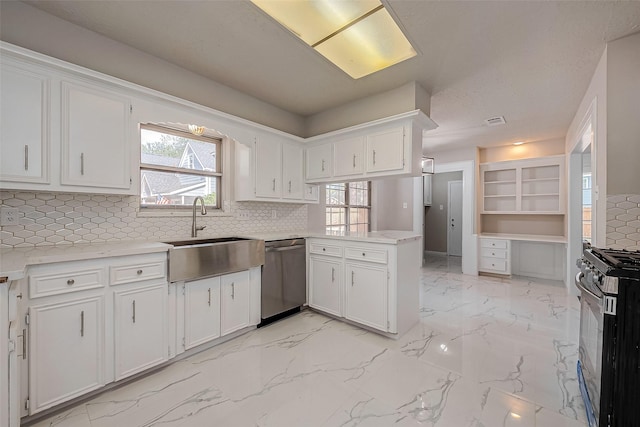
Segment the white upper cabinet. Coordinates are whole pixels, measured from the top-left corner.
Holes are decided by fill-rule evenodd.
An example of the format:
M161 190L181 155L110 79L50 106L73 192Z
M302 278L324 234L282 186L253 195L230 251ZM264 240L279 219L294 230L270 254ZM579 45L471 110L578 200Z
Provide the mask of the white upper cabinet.
M84 192L111 194L137 194L138 190L132 184L135 166L132 162L132 153L138 151L134 137L137 133L137 125L130 120L132 105L124 89L101 78L97 74L35 53L27 54L21 49L2 44L0 105L0 185L3 189L37 191Z
M264 137L256 140L255 145L255 168L256 172L255 183L255 194L257 197L280 198L282 189L282 161L281 142L274 139Z
M419 110L409 112L309 138L306 153L306 183L337 182L363 180L380 177L399 176L420 176L422 172L421 164L423 131L435 128L435 124Z
M334 176L346 176L362 174L364 171L364 138L360 136L337 142L333 144L333 148L334 158L333 162L334 168Z
M366 154L367 158L366 165L367 172L383 172L388 171L403 170L405 163L404 136L404 127L395 128L374 133L366 137Z
M331 177L332 169L332 148L331 144L321 144L323 145L312 146L306 149L306 180Z
M267 201L297 203L314 203L318 201L317 195L318 191L317 187L310 189L305 185L303 172L304 162L304 151L301 143L294 141L283 136L266 133L258 133L253 144L248 144L236 141L235 146L234 160L235 164L234 179L235 197L237 201Z
M282 197L288 199L303 199L303 188L304 184L303 175L303 149L300 145L286 144L282 144L282 162L283 166L282 171Z
M50 80L46 74L40 72L35 69L29 70L9 58L3 58L0 68L0 142L0 180L37 183L48 183L49 111L50 107L49 102Z
M62 81L61 88L62 109L61 113L62 125L62 184L78 186L129 189L131 183L129 154L131 143L128 137L130 126L130 115L131 103L126 97L102 89L96 86L83 85Z

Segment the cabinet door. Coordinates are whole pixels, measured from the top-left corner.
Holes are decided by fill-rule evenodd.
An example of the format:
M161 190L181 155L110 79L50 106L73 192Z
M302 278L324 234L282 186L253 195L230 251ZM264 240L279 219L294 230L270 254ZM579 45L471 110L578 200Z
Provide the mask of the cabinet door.
M249 274L248 270L223 276L221 278L221 334L225 335L248 326L249 322L250 299Z
M196 346L214 339L220 336L220 277L213 277L185 283L185 349L189 349Z
M61 183L67 185L122 189L131 188L129 125L130 127L130 101L123 96L97 88L66 82L62 82L62 170Z
M281 173L282 175L281 142L266 138L260 138L256 141L255 158L256 175L255 190L256 196L261 197L280 198L282 192L282 188Z
M318 185L314 185L306 184L305 187L305 194L304 199L308 201L312 201L317 202L319 201L319 187Z
M119 380L163 362L168 359L168 344L167 321L168 314L167 303L167 283L163 283L139 288L114 291L115 341L115 378Z
M318 309L337 316L342 316L340 304L340 297L342 286L342 264L340 260L333 260L328 258L316 257L309 257L309 305L314 308Z
M49 119L49 80L47 76L7 64L2 62L0 72L0 112L0 179L4 181L43 183L49 182L48 171Z
M29 362L30 415L74 398L104 385L104 332L103 297L96 296L71 301L33 306L30 310L29 342L31 351Z
M384 331L388 331L387 276L387 271L386 267L381 267L358 264L346 263L345 268L346 307L345 312L346 318L365 325Z
M362 174L364 171L363 161L364 147L364 137L358 137L333 143L333 149L334 157L333 161L334 169L334 176L345 176Z
M327 178L331 176L332 167L331 160L332 144L324 144L321 145L310 147L306 149L306 178L310 179Z
M366 137L367 172L378 172L398 170L403 170L405 161L404 156L404 128L400 127L371 134Z
M283 186L282 197L288 199L303 199L303 150L301 146L283 144L282 149L283 168L282 169L282 184Z

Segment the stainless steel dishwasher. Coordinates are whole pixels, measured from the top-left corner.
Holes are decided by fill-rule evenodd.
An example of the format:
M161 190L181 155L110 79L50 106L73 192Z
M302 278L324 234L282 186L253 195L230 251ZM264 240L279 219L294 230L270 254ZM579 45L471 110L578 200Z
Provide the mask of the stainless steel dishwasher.
M265 325L295 312L306 302L306 276L305 239L288 239L265 242L265 261L262 272L261 316L262 320L261 325Z

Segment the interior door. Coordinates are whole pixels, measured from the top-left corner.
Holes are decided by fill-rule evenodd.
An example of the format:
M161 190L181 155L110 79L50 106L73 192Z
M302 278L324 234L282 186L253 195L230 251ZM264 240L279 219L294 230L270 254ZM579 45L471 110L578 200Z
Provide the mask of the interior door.
M447 249L448 255L458 256L462 256L462 181L449 181L448 186L448 218Z

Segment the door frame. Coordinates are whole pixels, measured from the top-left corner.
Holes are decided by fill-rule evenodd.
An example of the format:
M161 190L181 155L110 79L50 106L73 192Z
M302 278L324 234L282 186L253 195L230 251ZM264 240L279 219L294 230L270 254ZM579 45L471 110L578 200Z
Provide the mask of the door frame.
M592 245L597 246L605 244L601 231L599 211L602 204L598 199L598 180L602 178L598 177L598 160L597 97L594 97L580 124L572 142L572 148L567 157L568 182L567 187L568 198L567 215L567 253L565 285L573 296L580 294L573 285L574 278L578 272L576 261L582 254L582 156L587 146L581 138L590 125L592 131L591 148L592 198Z
M462 171L463 191L463 202L462 241L462 259L461 261L463 274L474 275L478 276L478 259L477 236L475 232L474 220L475 212L476 175L475 160L467 160L444 163L438 163L436 155L435 169L434 173L454 172L458 171ZM420 183L419 189L417 183L414 187L414 210L418 204L422 208L414 212L414 231L417 231L424 236L424 227L418 224L424 224L424 217L423 194L421 185L422 181L421 177L414 182Z
M451 191L452 183L460 183L463 189L463 180L454 180L452 181L448 181L447 186L448 190L447 195L447 254L451 255L450 251L451 245L451 238L452 236L450 224L451 214ZM464 215L464 211L461 205L462 212L462 216ZM461 253L462 251L462 242L460 242L461 246ZM462 196L462 202L464 199ZM452 256L458 256L457 254ZM460 195L463 196L463 194Z

